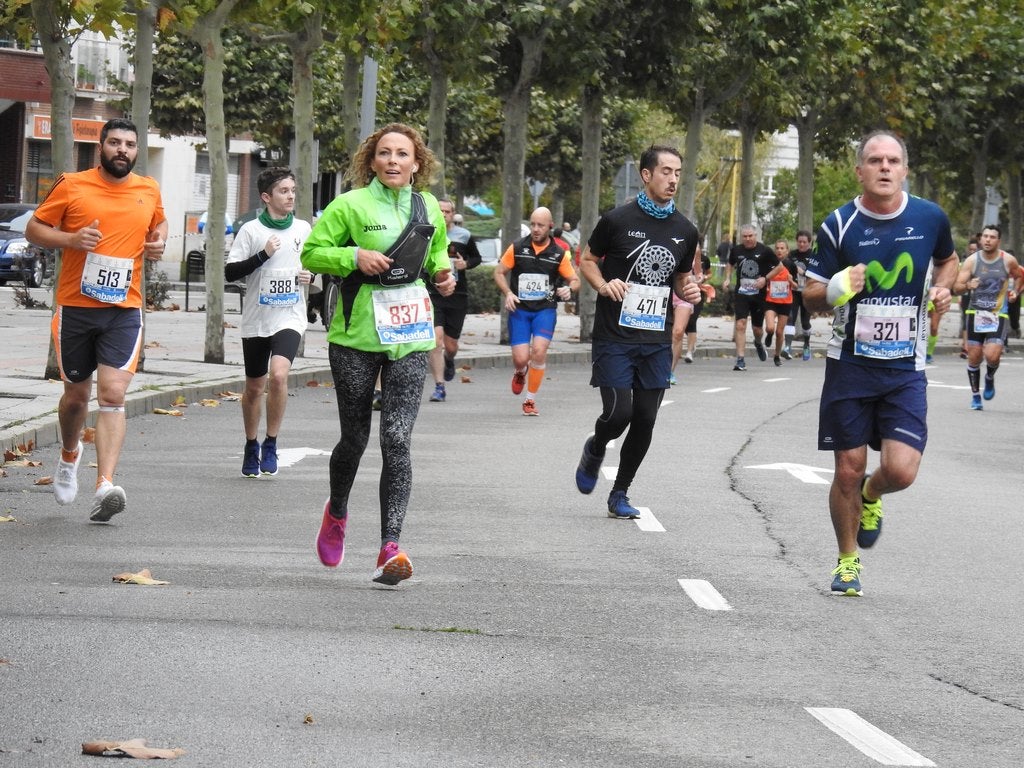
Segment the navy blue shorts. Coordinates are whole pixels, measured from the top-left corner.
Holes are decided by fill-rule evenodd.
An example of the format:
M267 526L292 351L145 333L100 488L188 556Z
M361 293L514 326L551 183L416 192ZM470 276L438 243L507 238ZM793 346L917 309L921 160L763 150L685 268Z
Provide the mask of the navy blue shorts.
M671 343L650 343L638 344L595 340L592 344L592 367L591 386L646 390L666 389L671 368Z
M818 440L818 450L848 450L868 445L875 450L880 450L882 439L893 439L906 444L923 453L927 442L927 381L925 372L864 366L827 357L825 378L820 399Z
M551 308L533 311L519 308L508 314L508 322L510 346L528 345L533 337L537 336L551 340L554 332L557 316L556 308Z

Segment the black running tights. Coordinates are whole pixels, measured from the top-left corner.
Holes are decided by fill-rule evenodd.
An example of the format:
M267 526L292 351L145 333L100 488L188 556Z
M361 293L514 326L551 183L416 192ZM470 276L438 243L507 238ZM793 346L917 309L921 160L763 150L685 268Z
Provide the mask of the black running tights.
M603 455L604 449L608 442L619 437L629 427L628 431L619 451L619 465L613 489L627 491L649 448L657 415L665 389L642 390L601 386L603 410L595 425L594 447L599 455Z
M411 436L420 406L427 364L427 352L415 352L393 361L382 353L364 352L332 343L328 348L338 407L341 436L331 455L330 464L330 494L332 513L340 517L347 515L349 497L361 458L368 444L372 418L372 402L377 374L381 375L382 405L380 424L380 441L383 463L379 484L382 542L399 540L411 492L412 475L411 456Z

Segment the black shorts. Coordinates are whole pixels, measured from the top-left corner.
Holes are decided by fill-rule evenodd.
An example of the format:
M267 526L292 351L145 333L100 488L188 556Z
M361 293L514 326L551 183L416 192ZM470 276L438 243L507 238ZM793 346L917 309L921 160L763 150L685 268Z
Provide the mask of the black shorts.
M66 381L77 383L90 378L100 364L134 373L141 353L142 337L142 310L138 308L58 306L51 323L58 365L62 378Z
M435 328L439 327L443 328L444 335L453 339L459 339L464 325L468 307L468 296L464 294L455 294L445 298L431 292L430 296L432 301Z
M753 295L741 294L737 292L734 294L733 301L735 316L736 320L745 319L749 316L754 327L761 327L763 323L765 307L765 302L759 295Z
M291 363L297 353L301 337L299 333L292 329L284 329L269 337L251 337L242 339L242 347L246 378L260 378L268 374L270 358L275 355L285 357Z

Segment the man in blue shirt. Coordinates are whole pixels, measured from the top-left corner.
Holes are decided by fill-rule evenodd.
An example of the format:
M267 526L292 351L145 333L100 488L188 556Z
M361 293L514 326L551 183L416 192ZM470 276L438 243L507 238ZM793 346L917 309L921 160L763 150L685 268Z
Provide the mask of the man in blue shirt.
M829 498L830 510L840 555L831 589L836 594L861 595L859 546L869 548L878 540L882 521L881 496L910 487L916 477L927 438L925 364L929 300L939 314L948 310L958 264L947 215L934 203L907 194L903 188L907 173L907 150L901 139L890 132L871 132L858 146L856 171L862 192L857 198L831 213L821 225L816 250L807 267L804 301L812 311L834 310L833 333L827 349L826 371L820 403L818 448L834 452L835 472ZM867 446L880 451L879 467L867 475Z

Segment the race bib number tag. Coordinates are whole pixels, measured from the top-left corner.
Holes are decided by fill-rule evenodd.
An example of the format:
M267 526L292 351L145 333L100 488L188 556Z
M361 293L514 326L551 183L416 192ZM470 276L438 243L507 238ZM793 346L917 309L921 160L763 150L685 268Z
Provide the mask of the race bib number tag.
M126 301L132 277L134 259L108 256L90 252L86 256L79 291L84 295L102 302L116 304Z
M529 301L546 300L551 298L552 292L547 274L537 273L525 273L519 275L517 289L517 295L520 300Z
M790 296L790 285L788 279L786 280L774 280L770 281L769 286L770 297L777 300L788 300Z
M739 279L738 290L739 293L745 295L753 295L758 293L757 282L757 278L748 278L742 277Z
M433 325L432 304L426 289L423 285L387 290L377 290L372 293L375 323L378 336L382 344L388 345L431 340L435 338Z
M877 359L894 359L910 357L915 355L918 307L864 305L860 304L857 309L854 343L854 354Z
M633 283L628 283L628 289L625 294L622 304L619 321L619 325L631 328L647 330L663 331L666 326L666 317L670 291L670 286L649 286Z
M263 271L260 278L259 301L260 306L280 307L293 306L300 302L300 294L297 276L294 270L284 269Z
M999 318L994 312L986 310L975 310L974 329L976 333L995 333L999 327Z

